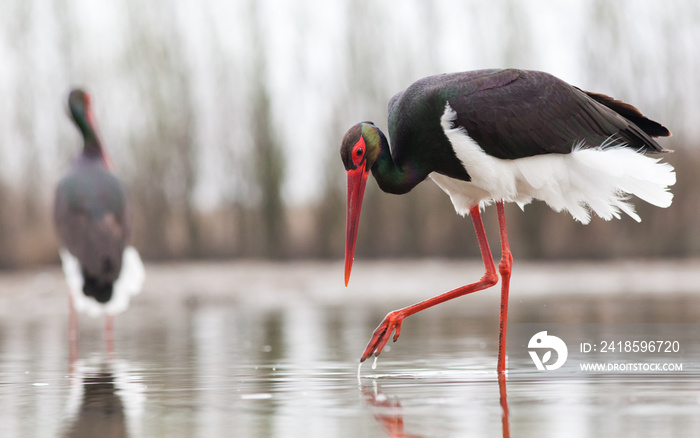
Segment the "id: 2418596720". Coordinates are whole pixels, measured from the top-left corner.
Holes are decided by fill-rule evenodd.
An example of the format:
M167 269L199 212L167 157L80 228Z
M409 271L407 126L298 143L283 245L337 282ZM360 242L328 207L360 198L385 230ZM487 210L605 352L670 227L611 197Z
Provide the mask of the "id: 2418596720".
M600 341L599 345L598 343L580 342L580 353L587 353L596 352L605 353L647 353L677 353L681 350L679 341L663 340L648 341L644 340L628 340L624 341L621 340L617 341Z

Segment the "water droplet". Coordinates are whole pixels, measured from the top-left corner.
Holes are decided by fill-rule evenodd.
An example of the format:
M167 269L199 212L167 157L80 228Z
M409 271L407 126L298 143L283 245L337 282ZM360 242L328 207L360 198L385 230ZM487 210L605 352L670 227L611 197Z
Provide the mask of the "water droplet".
M375 356L374 359L372 366L373 371L375 368L376 370L378 357L379 356Z

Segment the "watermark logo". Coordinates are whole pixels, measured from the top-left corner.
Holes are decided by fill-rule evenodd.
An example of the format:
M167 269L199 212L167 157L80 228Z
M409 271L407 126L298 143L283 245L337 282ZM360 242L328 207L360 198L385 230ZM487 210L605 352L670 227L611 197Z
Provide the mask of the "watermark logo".
M547 370L555 370L560 368L566 362L568 355L568 349L565 343L558 337L552 335L548 335L546 331L541 331L532 336L528 344L528 351L538 370L542 371ZM556 361L549 363L552 359L552 351L555 351L557 356ZM538 351L543 351L542 357L539 356Z

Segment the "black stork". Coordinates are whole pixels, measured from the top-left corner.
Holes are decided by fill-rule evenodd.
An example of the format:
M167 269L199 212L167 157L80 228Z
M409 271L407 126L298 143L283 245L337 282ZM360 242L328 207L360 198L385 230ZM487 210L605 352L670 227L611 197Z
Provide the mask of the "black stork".
M98 136L90 96L79 88L70 92L68 100L70 115L82 134L84 142L82 153L76 157L69 172L61 179L56 190L54 220L61 245L60 255L69 288L70 326L69 332L72 343L77 339L77 311L94 317L105 315L105 337L110 346L113 334L113 316L125 310L128 306L131 296L140 292L145 274L143 265L138 253L132 246L128 246L129 229L127 205L124 188L112 171L112 163Z
M578 222L589 223L592 211L605 220L620 218L622 212L640 221L628 199L632 195L658 207L668 207L673 200L669 189L676 181L674 167L644 153L668 152L651 137L671 136L669 130L644 116L633 106L602 94L583 91L547 73L512 69L493 69L438 75L421 79L391 98L388 105L388 123L391 146L382 131L373 122L362 122L351 127L344 136L340 151L347 174L347 219L345 262L345 285L349 282L364 190L370 170L382 191L395 194L407 193L428 176L449 195L457 213L471 215L486 272L480 280L421 302L389 313L374 332L361 357L361 363L371 355L378 356L391 336L396 341L405 318L427 308L454 298L493 286L498 282L498 276L479 212L494 202L497 208L502 254L498 267L502 280L497 372L505 371L507 312L512 257L508 242L503 203L513 201L522 207L534 199L542 200L557 212L567 210Z

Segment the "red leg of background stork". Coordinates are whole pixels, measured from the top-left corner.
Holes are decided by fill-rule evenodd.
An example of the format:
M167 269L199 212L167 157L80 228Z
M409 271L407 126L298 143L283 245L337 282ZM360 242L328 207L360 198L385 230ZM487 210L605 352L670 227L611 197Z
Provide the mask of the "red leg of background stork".
M408 307L390 312L374 332L361 358L361 362L365 361L372 354L379 355L394 331L393 341L398 339L403 319L411 315L433 306L463 295L485 289L494 285L498 282L498 276L486 236L478 206L474 206L470 211L485 268L485 273L479 281L453 290Z
M104 335L106 347L107 354L112 354L114 350L114 315L105 315L105 330Z
M78 319L77 312L75 308L71 294L69 292L69 361L72 365L77 359L78 351Z
M505 372L507 321L509 286L513 260L508 241L503 202L501 201L496 204L497 208L500 234L502 252L502 256L499 265L499 270L502 280L499 325L499 346L497 367L497 371L501 373Z

